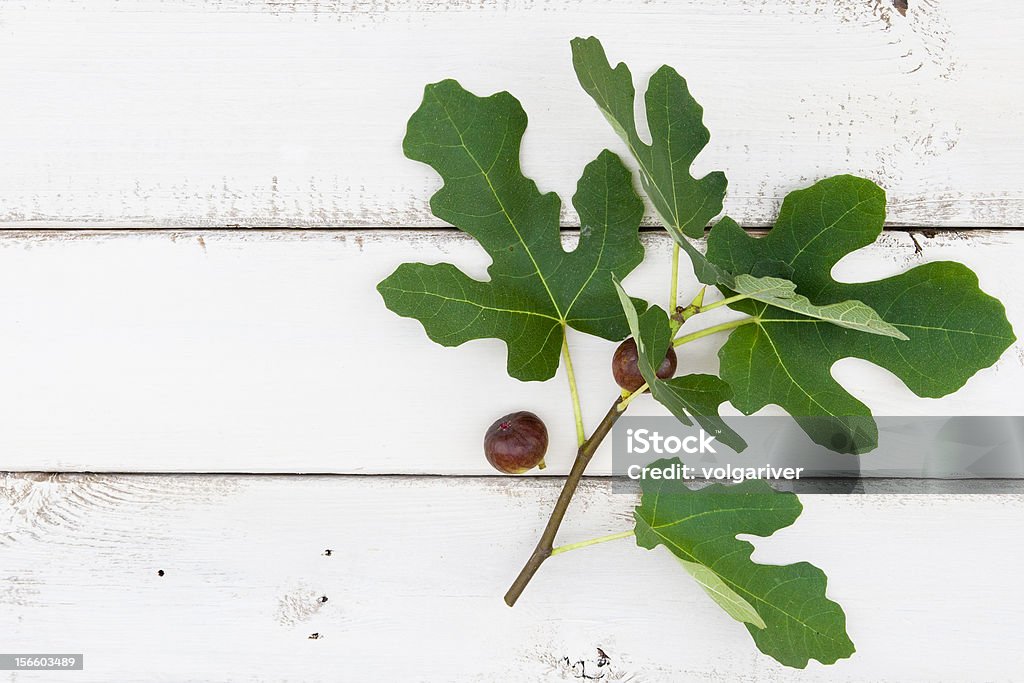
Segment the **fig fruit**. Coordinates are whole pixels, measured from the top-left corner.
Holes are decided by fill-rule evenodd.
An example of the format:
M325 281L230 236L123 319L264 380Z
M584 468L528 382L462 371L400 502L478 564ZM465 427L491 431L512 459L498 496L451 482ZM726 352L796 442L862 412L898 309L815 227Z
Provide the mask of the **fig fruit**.
M637 365L638 353L635 341L632 337L622 342L616 350L612 359L612 373L617 384L623 389L630 392L634 392L646 383ZM669 346L665 358L657 369L656 374L659 379L668 379L675 375L677 367L677 357L673 347Z
M487 429L484 439L484 452L489 463L499 471L509 474L520 474L538 466L544 468L544 458L548 445L548 433L544 422L534 413L526 411L519 411L501 417Z

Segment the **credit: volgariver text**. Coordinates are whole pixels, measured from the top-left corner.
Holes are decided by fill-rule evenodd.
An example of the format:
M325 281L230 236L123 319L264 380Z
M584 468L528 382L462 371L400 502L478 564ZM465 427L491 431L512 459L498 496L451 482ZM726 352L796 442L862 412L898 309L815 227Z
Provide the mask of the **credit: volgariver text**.
M736 467L730 464L714 467L693 467L676 462L664 467L656 467L632 465L627 468L627 477L636 480L644 479L659 480L693 480L699 477L712 480L728 480L738 483L752 479L776 479L795 480L800 478L804 468L782 467L776 468L769 463L760 467Z

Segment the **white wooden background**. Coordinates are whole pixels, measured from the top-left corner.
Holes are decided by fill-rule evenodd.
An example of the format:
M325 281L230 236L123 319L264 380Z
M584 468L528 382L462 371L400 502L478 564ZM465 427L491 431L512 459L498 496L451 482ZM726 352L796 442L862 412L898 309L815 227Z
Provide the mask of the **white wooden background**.
M813 561L830 574L829 595L844 605L858 653L835 666L789 671L757 653L744 629L724 616L663 552L647 557L627 540L560 557L545 566L514 610L499 598L532 547L560 484L556 477L492 478L479 449L485 425L508 410L535 409L553 431L548 474L566 471L574 446L565 378L527 385L505 378L503 345L484 341L446 350L427 341L418 324L385 311L373 286L402 260L453 261L482 276L487 258L471 241L440 225L425 208L437 178L401 155L401 136L425 83L452 75L481 94L508 88L531 115L523 166L544 188L570 195L581 167L603 147L622 148L572 77L568 39L595 33L642 78L665 61L679 68L704 106L713 137L696 170L725 169L731 180L726 209L747 227L766 227L785 192L834 172L855 172L875 179L889 191L891 232L838 266L836 276L853 280L884 276L924 261L955 258L978 270L984 288L1004 300L1015 329L1024 331L1024 296L1016 279L1024 253L1024 220L1024 5L1010 1L911 0L905 17L887 0L650 0L0 0L0 455L0 621L0 651L85 652L86 671L74 674L2 674L3 680L143 681L550 681L593 674L597 646L611 657L605 681L1024 681L1017 623L1024 604L1019 578L1024 496L808 496L798 524L756 544L761 562ZM940 400L916 400L892 375L854 359L837 364L835 375L881 414L1023 414L1024 350L1019 344L957 394ZM596 477L586 481L560 536L567 542L627 528L633 500ZM573 337L591 427L615 392L607 372L610 344ZM631 292L663 299L669 243L654 231L644 235L650 258L628 281ZM697 343L681 359L686 368L715 370L714 345ZM607 474L610 454L601 451L592 473Z

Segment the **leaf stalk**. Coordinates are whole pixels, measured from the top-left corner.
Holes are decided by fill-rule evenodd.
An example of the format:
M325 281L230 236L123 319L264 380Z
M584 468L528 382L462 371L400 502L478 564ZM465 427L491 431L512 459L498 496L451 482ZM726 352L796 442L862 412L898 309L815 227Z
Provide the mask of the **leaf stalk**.
M673 241L673 247L671 269L670 296L668 309L670 313L675 311L678 305L678 277L680 248L677 242Z
M731 297L728 297L723 299L700 307L700 312L705 312L716 308L747 299L749 298L749 295L743 294L738 294Z
M755 317L751 316L745 318L720 324L696 331L692 333L678 337L673 342L673 346L679 346L716 333L730 330L738 327L758 321Z
M649 386L646 382L637 389L637 390L631 393L624 395L622 400L620 403L620 410L624 410L635 398L646 392Z
M578 388L570 353L567 338L567 329L563 328L562 354L565 361L568 381L573 407L577 441L577 445L582 445L586 439Z
M635 531L631 529L627 531L621 532L561 546L553 548L551 554L552 556L578 549L594 545L624 538L630 537L635 535Z

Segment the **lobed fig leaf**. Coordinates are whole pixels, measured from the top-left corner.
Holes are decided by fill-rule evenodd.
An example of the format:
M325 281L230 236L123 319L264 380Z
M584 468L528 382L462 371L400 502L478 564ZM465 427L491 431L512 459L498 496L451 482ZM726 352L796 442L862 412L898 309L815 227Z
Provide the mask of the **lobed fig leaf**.
M847 175L829 178L786 196L774 228L763 238L753 238L732 221L722 220L711 230L706 258L716 266L729 272L790 279L802 294L823 306L854 299L872 308L905 339L879 334L868 334L755 301L741 301L730 305L754 317L754 323L735 329L719 351L721 377L733 388L732 405L748 415L769 404L778 404L799 422L815 442L840 452L863 453L877 446L877 429L868 407L845 390L831 375L831 367L843 357L861 358L891 371L920 397L941 397L962 387L976 372L993 364L1015 339L1001 302L979 290L977 275L961 263L932 261L895 276L867 283L843 283L832 279L831 270L842 257L875 241L884 226L885 192L870 180Z
M636 341L638 352L637 364L650 389L652 396L666 407L683 424L692 425L691 418L720 442L739 452L746 448L746 443L719 415L719 406L730 399L731 391L727 383L715 376L704 374L691 374L664 380L657 377L656 370L665 356L665 352L672 342L672 331L667 313L656 305L642 312L624 291L617 281L616 286L631 333Z
M645 97L647 123L651 136L651 144L644 142L637 131L634 112L635 92L630 71L623 62L612 68L598 38L574 38L571 42L573 64L580 84L591 97L638 162L642 186L666 228L678 244L690 245L685 237L702 238L709 221L721 212L727 184L724 172L715 171L698 180L690 174L691 164L710 139L710 133L703 123L703 109L690 94L686 81L675 69L666 65L658 69L650 79Z
M473 339L496 338L507 343L509 375L521 380L545 380L555 375L566 326L613 341L621 340L629 333L611 278L627 276L644 258L638 232L644 206L632 186L632 175L617 156L606 149L585 168L572 201L582 222L579 245L569 253L562 248L559 225L561 201L555 193L543 193L520 169L520 145L528 120L518 101L506 91L482 98L468 92L452 79L426 86L423 102L409 121L403 149L408 157L428 164L443 178L444 186L430 198L432 213L474 237L492 257L488 282L474 280L450 264L405 263L377 286L387 306L400 315L420 320L430 338L444 346L456 346Z
M804 668L811 658L826 664L851 656L856 649L846 632L845 615L841 606L826 597L827 578L822 570L806 562L778 566L752 562L753 545L737 538L738 533L766 537L794 522L803 509L795 494L776 491L764 480L752 480L736 485L715 484L693 491L678 479L641 479L642 493L641 502L634 512L637 544L649 550L661 545L686 564L686 568L730 615L744 623L760 650L788 667ZM653 468L664 468L680 461L675 459L653 462ZM711 594L714 586L725 588Z

